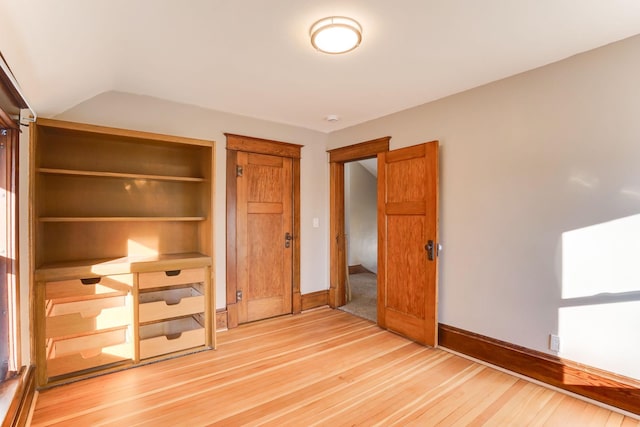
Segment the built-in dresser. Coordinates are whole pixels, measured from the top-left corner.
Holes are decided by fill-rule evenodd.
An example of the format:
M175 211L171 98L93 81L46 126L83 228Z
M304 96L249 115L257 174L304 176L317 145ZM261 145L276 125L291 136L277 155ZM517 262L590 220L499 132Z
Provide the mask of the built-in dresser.
M215 308L212 278L213 233L212 228L213 142L208 141L43 119L31 126L31 254L33 262L32 298L33 348L39 386L51 385L164 358L215 347Z

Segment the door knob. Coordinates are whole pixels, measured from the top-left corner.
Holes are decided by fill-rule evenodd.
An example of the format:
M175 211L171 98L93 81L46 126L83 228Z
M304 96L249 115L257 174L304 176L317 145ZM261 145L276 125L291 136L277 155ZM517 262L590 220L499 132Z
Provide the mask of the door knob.
M290 243L293 239L293 236L288 232L286 232L285 235L285 248L289 248L290 247Z
M432 240L428 240L428 243L425 245L425 249L427 252L429 262L434 260L434 241Z

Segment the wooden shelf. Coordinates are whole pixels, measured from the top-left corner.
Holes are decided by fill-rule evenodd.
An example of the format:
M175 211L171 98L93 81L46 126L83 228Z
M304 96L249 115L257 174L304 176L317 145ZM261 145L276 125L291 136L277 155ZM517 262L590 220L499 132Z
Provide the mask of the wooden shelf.
M72 134L76 134L80 133L100 136L103 135L114 140L121 139L130 140L149 140L161 142L174 143L197 146L213 147L215 142L206 140L184 137L123 129L87 124L63 121L54 119L38 118L37 123L41 127L46 127L58 132L68 132Z
M203 221L207 219L206 217L196 216L191 217L40 217L39 222L194 222Z
M66 280L71 278L101 276L134 273L140 273L174 269L177 263L184 269L193 268L198 268L212 265L212 258L202 253L178 253L176 254L162 254L146 256L127 256L118 258L96 259L79 259L72 261L47 264L38 267L35 272L35 280L43 282L61 280Z
M140 364L139 311L138 276L159 275L164 280L189 280L175 284L185 287L199 283L200 295L183 297L177 305L157 304L153 306L154 316L164 322L174 314L203 313L203 322L193 340L169 340L165 336L182 330L156 331L158 343L150 354L159 359L215 346L215 294L212 283L214 142L44 119L38 120L30 130L32 199L30 248L32 257L33 277L31 291L34 325L32 348L35 352L37 386L52 385ZM197 281L186 274L189 270L199 270ZM120 328L113 334L111 326Z
M167 176L161 175L154 175L131 173L109 172L64 169L50 168L38 168L38 173L75 176L100 177L110 178L127 179L157 180L164 181L189 182L204 182L205 178L197 177Z

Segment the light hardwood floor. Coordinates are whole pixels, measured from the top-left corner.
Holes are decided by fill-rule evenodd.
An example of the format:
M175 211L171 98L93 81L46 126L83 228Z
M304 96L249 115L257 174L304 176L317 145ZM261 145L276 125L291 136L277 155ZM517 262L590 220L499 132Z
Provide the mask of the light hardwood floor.
M32 420L32 426L66 425L77 426L130 426L271 425L275 426L346 425L416 425L575 426L639 426L638 421L462 358L442 350L427 348L380 329L370 322L340 311L324 308L293 316L287 316L247 325L218 334L219 350L203 352L45 390L39 394Z

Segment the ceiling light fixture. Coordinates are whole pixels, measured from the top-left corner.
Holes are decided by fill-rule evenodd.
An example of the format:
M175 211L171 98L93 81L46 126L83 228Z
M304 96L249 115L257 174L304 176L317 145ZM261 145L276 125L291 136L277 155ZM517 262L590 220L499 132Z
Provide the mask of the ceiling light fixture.
M339 54L351 51L358 47L362 39L362 28L358 22L348 17L334 16L320 19L312 25L310 29L310 33L311 43L315 49L328 54Z

